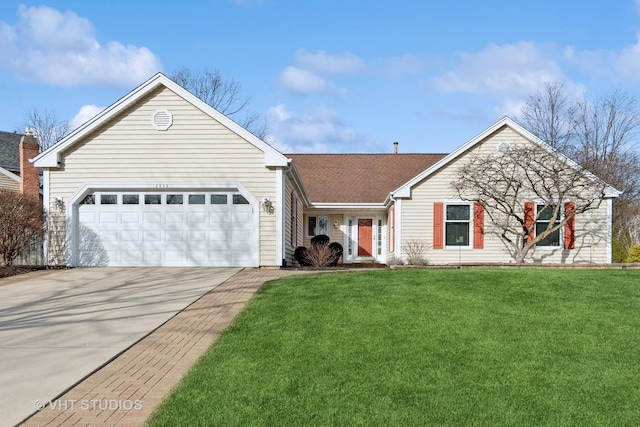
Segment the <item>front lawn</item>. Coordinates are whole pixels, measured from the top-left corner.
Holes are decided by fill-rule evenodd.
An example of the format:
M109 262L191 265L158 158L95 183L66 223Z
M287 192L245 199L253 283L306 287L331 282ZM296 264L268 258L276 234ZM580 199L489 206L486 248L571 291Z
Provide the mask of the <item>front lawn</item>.
M293 276L267 285L187 376L150 421L153 426L338 425L387 426L458 425L640 425L640 271L606 270L473 269L469 270L390 270Z

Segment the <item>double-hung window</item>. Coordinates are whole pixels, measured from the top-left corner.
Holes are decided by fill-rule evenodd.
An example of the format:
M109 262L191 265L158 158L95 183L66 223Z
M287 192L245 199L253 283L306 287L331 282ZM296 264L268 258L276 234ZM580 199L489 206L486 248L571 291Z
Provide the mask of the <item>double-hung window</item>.
M559 210L557 216L553 222L553 225L550 225L553 219L553 215L557 208L561 210L561 207L552 205L536 204L536 216L537 220L535 226L535 230L536 236L540 235L550 227L556 226L560 224L563 211ZM561 247L561 231L562 227L558 228L536 244L536 246L553 247Z
M445 246L451 246L470 247L470 236L472 220L471 211L471 205L467 203L451 203L446 204L445 227Z

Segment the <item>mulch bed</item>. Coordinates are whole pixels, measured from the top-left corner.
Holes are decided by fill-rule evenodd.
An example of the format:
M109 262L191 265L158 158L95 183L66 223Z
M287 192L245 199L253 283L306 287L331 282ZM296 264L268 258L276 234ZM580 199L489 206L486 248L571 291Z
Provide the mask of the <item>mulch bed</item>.
M44 270L46 268L42 266L0 266L0 278L8 277L28 273L34 271Z

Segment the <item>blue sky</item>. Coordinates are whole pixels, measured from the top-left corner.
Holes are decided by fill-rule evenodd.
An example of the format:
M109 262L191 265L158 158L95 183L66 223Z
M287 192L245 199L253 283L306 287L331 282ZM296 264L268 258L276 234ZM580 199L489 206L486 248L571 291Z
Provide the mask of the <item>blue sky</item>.
M399 141L400 152L450 152L505 115L516 117L524 100L548 81L565 81L571 95L594 97L617 88L640 96L640 0L598 1L551 0L525 1L393 1L215 0L151 1L141 0L17 2L6 0L0 3L0 130L13 131L22 124L28 108L55 111L58 117L76 124L113 103L159 70L169 75L178 68L219 70L224 78L236 80L251 99L249 110L265 118L269 131L268 141L284 152L392 152L392 141Z

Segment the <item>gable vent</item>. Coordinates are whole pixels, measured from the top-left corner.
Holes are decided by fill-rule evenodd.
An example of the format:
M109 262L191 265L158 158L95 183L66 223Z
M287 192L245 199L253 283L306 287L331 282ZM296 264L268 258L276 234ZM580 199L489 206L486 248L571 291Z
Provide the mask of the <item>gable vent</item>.
M152 115L152 125L156 130L164 131L171 127L172 123L172 115L166 110L156 110Z

